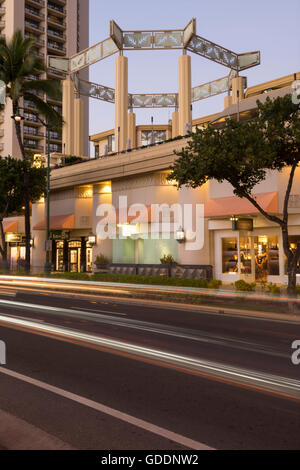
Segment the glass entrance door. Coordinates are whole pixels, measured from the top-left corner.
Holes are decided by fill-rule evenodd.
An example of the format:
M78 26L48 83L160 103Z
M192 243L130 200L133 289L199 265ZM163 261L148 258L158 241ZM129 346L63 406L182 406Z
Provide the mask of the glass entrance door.
M81 247L81 242L72 241L70 242L69 243L69 272L80 272L80 267Z
M70 251L70 272L79 272L79 258L80 260L79 253L79 249L75 248L71 248Z

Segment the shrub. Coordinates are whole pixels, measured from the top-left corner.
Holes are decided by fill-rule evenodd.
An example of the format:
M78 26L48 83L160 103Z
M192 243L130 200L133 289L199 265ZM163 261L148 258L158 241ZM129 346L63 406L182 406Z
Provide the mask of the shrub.
M208 284L205 279L194 279L176 278L172 278L165 276L159 276L129 275L123 274L103 273L97 273L90 277L92 281L105 282L129 283L136 284L162 285L177 286L188 287L203 288L207 288Z
M281 292L280 287L275 284L271 283L267 285L267 290L268 288L269 293L274 294L280 294Z
M297 286L296 289L297 295L300 295L300 286Z
M104 266L108 264L109 264L109 260L108 259L105 255L101 254L99 254L96 258L94 262L95 265L98 266Z
M246 291L250 292L255 290L256 284L257 283L247 283L247 282L243 280L238 280L240 281L235 282L235 286L236 290L241 291Z
M222 285L222 281L218 280L211 280L210 282L209 280L207 287L211 289L219 289Z
M55 273L51 274L50 278L63 279L72 280L85 281L89 281L90 279L90 278L89 274L85 273L79 273L75 272L73 273L69 272L67 273Z
M177 264L177 263L173 257L173 256L169 254L170 255L164 255L160 260L161 264L165 264L170 265Z

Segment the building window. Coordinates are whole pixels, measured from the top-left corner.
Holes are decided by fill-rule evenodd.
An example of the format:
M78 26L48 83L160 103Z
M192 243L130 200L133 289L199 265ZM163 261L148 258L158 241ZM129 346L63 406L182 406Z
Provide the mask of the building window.
M108 137L108 152L115 152L115 135L111 135L109 136Z
M290 247L293 251L297 249L297 245L300 244L300 235L289 236ZM300 259L297 264L297 274L300 274ZM287 274L288 273L287 268L287 259L285 255L285 274Z
M222 238L222 263L223 267L222 272L225 274L233 274L238 272L238 238Z
M147 146L149 145L158 143L163 142L166 140L166 131L151 130L149 131L142 131L141 134L141 145L143 146Z
M95 158L99 158L99 145L95 145Z

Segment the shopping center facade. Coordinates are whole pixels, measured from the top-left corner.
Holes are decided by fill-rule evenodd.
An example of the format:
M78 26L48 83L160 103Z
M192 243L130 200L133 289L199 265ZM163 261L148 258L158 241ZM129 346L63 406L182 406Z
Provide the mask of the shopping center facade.
M178 190L176 182L166 179L177 152L187 145L191 133L196 127L208 125L221 126L226 118L248 120L255 116L258 100L263 101L293 93L293 83L300 78L300 72L247 88L247 79L232 71L225 81L203 85L196 90L191 87L191 68L190 57L185 50L179 59L179 93L173 96L163 96L129 95L128 90L128 62L122 51L116 59L116 87L109 99L114 103L116 110L116 123L114 129L98 133L90 137L95 149L95 158L70 166L52 168L50 204L51 257L53 271L90 272L97 270L94 262L99 254L108 258L111 272L165 274L161 262L162 257L171 255L177 264L174 275L181 276L214 278L227 282L242 280L287 283L286 267L280 228L267 220L246 200L235 197L229 184L209 181L199 189L183 188ZM265 181L258 185L253 193L262 207L271 214L281 214L289 173L285 170L281 172L269 172ZM82 122L79 89L83 92L86 85L75 83L76 94L74 99L74 86L69 78L64 81L64 111L70 114L75 106L77 111L71 125L66 114L64 134L67 146L75 139L79 149L82 138ZM32 205L32 267L34 272L42 272L45 261L46 217L45 200ZM4 224L11 266L15 268L24 254L24 223L21 217L7 219ZM163 106L175 106L171 121L163 125L138 126L133 107L152 107L163 102ZM226 91L224 109L213 115L192 119L191 104L196 95L208 97ZM289 208L289 229L292 244L300 240L300 168L296 172ZM63 155L52 154L52 158L56 163ZM88 94L95 93L95 88L88 84ZM257 61L257 53L252 53L251 61ZM109 88L103 93L108 97Z

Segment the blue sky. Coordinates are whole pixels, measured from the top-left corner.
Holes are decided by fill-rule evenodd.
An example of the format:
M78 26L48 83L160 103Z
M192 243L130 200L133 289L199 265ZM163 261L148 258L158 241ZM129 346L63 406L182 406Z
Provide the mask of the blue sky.
M209 1L197 0L153 0L146 2L139 0L116 0L110 1L90 0L90 45L109 37L109 20L114 19L123 30L164 29L182 29L194 16L197 20L197 34L238 53L260 50L262 55L262 62L260 66L245 71L249 86L277 77L300 71L300 0L254 0L250 1L232 0L213 0ZM135 93L166 92L178 92L178 57L181 51L128 51L129 65L129 92ZM194 86L228 75L228 69L198 56L192 54L192 81ZM90 134L109 129L114 127L114 108L111 104L91 99L90 118ZM114 87L114 67L115 55L90 68L90 80L108 86ZM193 118L199 117L222 110L224 95L197 102L193 108ZM137 124L149 123L153 115L155 123L166 123L171 116L172 110L137 110Z

